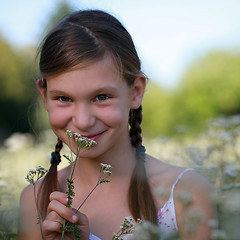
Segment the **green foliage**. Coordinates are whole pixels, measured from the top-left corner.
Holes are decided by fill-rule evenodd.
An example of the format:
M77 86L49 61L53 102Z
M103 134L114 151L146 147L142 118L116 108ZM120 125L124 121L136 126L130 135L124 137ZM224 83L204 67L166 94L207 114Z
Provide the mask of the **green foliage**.
M1 91L0 100L0 107L2 114L0 121L0 142L14 132L30 132L34 131L38 132L48 127L46 115L41 106L40 108L36 96L37 91L34 79L37 76L36 61L35 62L36 49L28 47L17 51L14 49L0 36L0 49L1 53L0 64L0 87ZM51 27L64 15L70 11L70 6L67 2L62 0L56 7L56 10L47 22L44 32ZM40 114L35 112L39 110Z
M72 223L66 220L65 222L65 226L60 228L62 229L61 230L64 232L72 232L74 236L74 239L76 240L80 240L81 238L81 229L78 228L76 224L77 223Z
M146 89L146 90L143 101L143 121L142 126L144 134L144 135L154 137L165 134L169 134L169 126L171 125L172 119L172 112L171 105L172 107L173 96L168 92L163 89L162 89L154 82L150 82Z
M209 118L217 117L222 114L229 115L239 113L240 109L240 51L219 51L210 51L202 58L195 61L188 69L182 78L178 88L169 92L159 86L152 80L147 87L143 102L143 132L146 137L154 137L164 135L173 136L180 132L187 131L188 134L199 133ZM49 125L47 114L43 105L42 100L37 93L34 79L37 75L36 63L35 59L36 49L32 48L21 49L17 52L13 48L0 37L0 49L1 53L0 66L0 88L2 91L0 97L0 107L3 117L0 118L0 142L14 132L30 132L34 131L38 134L41 130L48 129ZM48 19L41 35L43 36L58 20L71 11L71 7L67 0L61 0L56 7L56 11Z
M33 87L33 83L32 79L34 75L33 73L32 60L33 59L32 55L25 52L18 53L14 52L8 44L0 37L0 49L1 53L0 66L0 87L1 91L0 100L0 107L2 114L0 121L0 141L11 133L15 131L28 132L30 131L30 127L28 123L28 114L27 116L28 109L31 104L34 94Z
M181 124L189 126L191 131L199 132L204 125L207 119L216 117L222 114L226 115L237 114L240 110L240 68L239 70L240 62L240 52L220 51L212 51L203 58L196 61L188 70L183 78L174 100L174 107L175 124Z
M226 51L212 51L202 58L193 63L186 72L182 79L178 88L170 92L160 88L156 83L150 82L145 94L143 105L143 132L146 137L153 137L162 135L175 136L184 133L189 135L196 134L202 131L208 119L217 117L221 115L229 115L236 114L240 112L240 52Z

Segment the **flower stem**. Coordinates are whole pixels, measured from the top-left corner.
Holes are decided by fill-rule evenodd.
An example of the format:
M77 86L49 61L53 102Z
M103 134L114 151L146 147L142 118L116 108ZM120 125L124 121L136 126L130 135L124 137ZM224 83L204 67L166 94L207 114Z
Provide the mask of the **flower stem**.
M33 183L34 191L34 199L37 210L38 215L38 219L39 223L38 221L40 228L41 236L42 240L44 240L42 228L42 222L41 224L42 221L39 209L37 202L36 191L35 183Z
M84 200L80 205L76 211L75 213L77 213L80 209L90 196L99 184L101 179L103 175L103 173L99 178L95 186L90 192Z
M63 240L65 231L64 230L62 231L61 240ZM66 225L66 219L64 219L63 226L64 229Z

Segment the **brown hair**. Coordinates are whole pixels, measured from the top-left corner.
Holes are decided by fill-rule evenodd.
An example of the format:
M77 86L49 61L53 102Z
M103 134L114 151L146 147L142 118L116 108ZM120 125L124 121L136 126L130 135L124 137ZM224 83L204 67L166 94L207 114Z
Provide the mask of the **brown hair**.
M106 54L110 54L118 68L123 79L125 79L128 85L131 86L137 76L143 76L141 69L141 64L133 42L129 33L117 19L109 14L98 10L87 10L85 11L79 11L69 14L52 29L45 38L39 50L40 58L39 66L44 82L39 82L40 87L47 88L47 83L46 78L51 75L58 74L74 68L95 62L102 59ZM157 218L156 209L147 176L143 159L138 159L132 175L128 194L130 210L135 220L139 218L150 221L157 224ZM40 198L40 208L44 218L46 213L46 208L49 202L48 198L51 192L57 190L57 182L55 166L52 172L51 168L42 184L39 194ZM132 110L129 115L130 133L131 142L134 147L142 146L141 128L142 116L142 106L135 110Z

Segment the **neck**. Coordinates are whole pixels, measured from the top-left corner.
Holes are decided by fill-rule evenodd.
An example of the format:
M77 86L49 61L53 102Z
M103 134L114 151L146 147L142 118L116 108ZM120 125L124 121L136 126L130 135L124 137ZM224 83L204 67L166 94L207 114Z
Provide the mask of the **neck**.
M111 170L112 174L110 178L110 185L114 185L114 183L118 183L124 179L128 181L131 177L133 169L136 163L136 159L135 148L133 148L131 144L123 144L121 148L115 148L114 153L105 154L96 158L92 159L86 158L79 158L75 168L74 177L76 180L80 181L84 184L88 184L92 185L96 182L99 177L100 167L100 163L110 164L113 168Z

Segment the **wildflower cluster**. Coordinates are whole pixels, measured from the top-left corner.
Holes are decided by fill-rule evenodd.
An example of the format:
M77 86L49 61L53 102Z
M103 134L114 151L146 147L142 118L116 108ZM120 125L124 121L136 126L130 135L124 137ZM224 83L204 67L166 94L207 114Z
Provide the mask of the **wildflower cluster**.
M132 217L128 216L130 217L125 217L124 222L121 224L120 229L117 233L113 233L112 238L112 240L123 240L123 237L121 236L133 233L135 228L136 227L132 221L133 220ZM141 224L142 222L142 220L141 219L137 219L137 224Z
M66 134L68 138L68 141L70 149L71 149L71 143L70 139L73 138L77 148L77 151L75 161L75 163L78 157L79 157L80 153L82 153L85 151L86 151L90 150L93 146L97 144L97 142L93 140L86 137L81 136L81 134L77 133L73 133L72 130L68 130L67 129ZM71 156L69 157L65 155L64 156L68 161L71 165L74 165L74 159L72 151L71 152Z
M96 141L93 140L86 137L82 137L81 134L77 133L74 133L73 135L75 142L79 148L86 148L86 150L92 149L90 148L97 144Z
M135 233L130 236L129 240L145 240L149 239L153 240L157 240L161 239L161 233L159 227L147 221L145 221L145 222L138 226L136 226Z
M94 140L84 137L83 137L78 133L74 133L70 130L66 130L66 134L68 138L68 141L71 152L71 156L69 157L64 155L64 156L69 162L72 166L73 166L72 171L70 178L67 179L68 190L66 191L68 200L66 207L71 207L73 197L75 196L74 187L74 180L73 176L78 158L79 158L80 154L91 149L93 146L97 144ZM64 239L64 233L67 232L73 232L75 240L76 239L80 239L80 230L75 224L65 220L63 225L61 228L62 232L62 236L61 239ZM74 160L73 154L71 148L71 143L70 139L73 138L77 148L77 152L75 158ZM80 206L76 212L77 212L86 200L85 198L85 200Z
M42 238L43 240L43 235L41 221L42 223L41 215L40 215L37 203L36 190L36 182L45 175L48 171L48 170L41 166L36 166L36 169L32 169L28 171L27 176L25 178L27 181L28 182L33 185L34 189L33 194L34 192L34 199L38 214L37 218L38 220L38 222L37 222L40 226L40 230Z
M112 167L111 166L111 165L101 163L100 173L102 173L101 178L101 182L100 180L99 184L106 182L110 182L108 181L110 180L106 179L112 175L112 172L110 171Z
M48 170L41 166L36 166L36 169L32 169L28 171L27 176L25 178L27 181L28 182L31 184L35 184L35 182L44 176L48 171Z
M71 130L67 130L66 133L67 136L70 149L71 149L71 143L70 139L73 138L77 148L75 159L73 158L73 154L71 150L71 156L69 157L65 156L71 165L73 166L71 176L67 181L68 187L67 193L68 197L68 202L66 206L67 207L71 207L72 201L73 196L75 195L74 190L74 184L73 186L74 180L73 175L77 161L81 154L86 151L90 150L91 148L97 144L97 142L93 140L86 137L81 136L79 133L73 133ZM96 187L102 183L109 182L108 178L111 176L111 165L101 163L100 172L100 177L99 177L97 182L93 189L92 189L85 199L80 205L76 211L76 212L80 210L80 209L90 196L96 188ZM64 232L73 232L75 239L80 239L80 231L77 227L76 224L71 223L65 220L65 221L62 228L62 240L64 237Z

